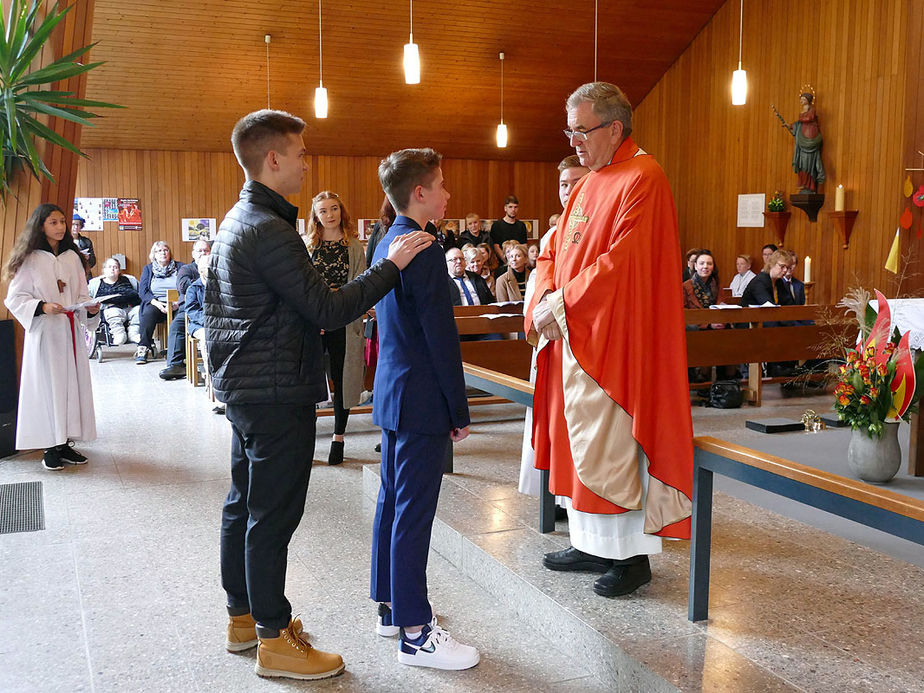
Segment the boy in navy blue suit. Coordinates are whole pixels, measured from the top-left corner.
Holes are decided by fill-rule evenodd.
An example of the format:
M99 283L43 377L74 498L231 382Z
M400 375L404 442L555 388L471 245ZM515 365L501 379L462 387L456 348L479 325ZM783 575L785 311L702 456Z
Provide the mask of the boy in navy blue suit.
M437 624L427 597L426 571L431 532L448 445L466 438L470 422L458 338L446 276L445 257L436 243L416 257L402 272L397 286L375 306L380 341L374 391L373 422L382 428L381 484L373 529L371 598L379 603L378 634L385 636L400 635L398 659L401 663L445 669L465 669L477 665L480 655L475 648L458 643ZM431 149L406 149L390 154L379 166L379 181L398 215L375 251L376 260L394 238L424 228L428 219L443 219L450 193L444 188L439 154Z

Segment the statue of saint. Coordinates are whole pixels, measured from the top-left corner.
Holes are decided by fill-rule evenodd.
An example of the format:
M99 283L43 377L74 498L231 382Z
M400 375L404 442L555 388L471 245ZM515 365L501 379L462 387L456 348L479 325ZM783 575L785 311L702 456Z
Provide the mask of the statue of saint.
M796 121L791 124L786 123L774 106L773 109L782 122L784 127L793 135L795 141L792 164L793 170L797 175L800 192L805 193L816 193L819 184L824 183L825 179L825 173L821 158L821 151L823 141L818 122L817 114L813 104L815 95L810 91L804 91L800 96L801 110Z

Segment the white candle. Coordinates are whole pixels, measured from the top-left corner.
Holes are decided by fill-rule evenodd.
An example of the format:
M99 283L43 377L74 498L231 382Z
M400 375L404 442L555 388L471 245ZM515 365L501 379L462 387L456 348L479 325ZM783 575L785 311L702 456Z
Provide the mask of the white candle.
M836 189L835 196L835 211L845 211L845 191L843 185L839 184Z
M811 260L810 256L806 256L804 260L804 283L811 283Z

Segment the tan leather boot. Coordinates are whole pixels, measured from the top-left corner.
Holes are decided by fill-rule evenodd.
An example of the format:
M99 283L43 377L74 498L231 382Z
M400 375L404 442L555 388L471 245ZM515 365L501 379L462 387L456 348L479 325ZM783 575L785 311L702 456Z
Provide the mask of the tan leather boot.
M297 630L294 620L274 638L260 638L254 672L263 677L282 677L309 680L332 677L342 672L345 666L340 655L319 651L311 646L303 634Z
M230 616L227 631L226 649L230 652L240 652L257 646L258 640L256 633L256 622L250 613L237 616ZM302 634L302 624L300 619L293 619L292 624L297 634Z

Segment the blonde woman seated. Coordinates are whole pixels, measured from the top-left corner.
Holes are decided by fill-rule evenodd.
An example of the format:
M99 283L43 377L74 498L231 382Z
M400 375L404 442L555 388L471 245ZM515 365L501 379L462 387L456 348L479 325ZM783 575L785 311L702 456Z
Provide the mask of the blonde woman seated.
M462 251L466 262L465 269L469 272L473 272L484 279L491 293L492 303L494 299L494 290L495 282L494 278L487 269L485 265L486 260L485 255L478 247L468 247Z
M507 271L496 279L494 292L498 303L522 301L525 294L526 282L529 274L528 263L528 252L525 245L509 241L504 243L507 262Z
M315 268L330 288L337 289L366 271L365 252L348 212L338 194L325 190L313 198L311 219L307 222L306 245ZM339 329L324 331L322 335L323 348L329 357L329 375L333 385L334 432L327 464L334 465L342 463L344 451L344 436L350 408L359 404L364 376L364 346L363 320L359 319Z

